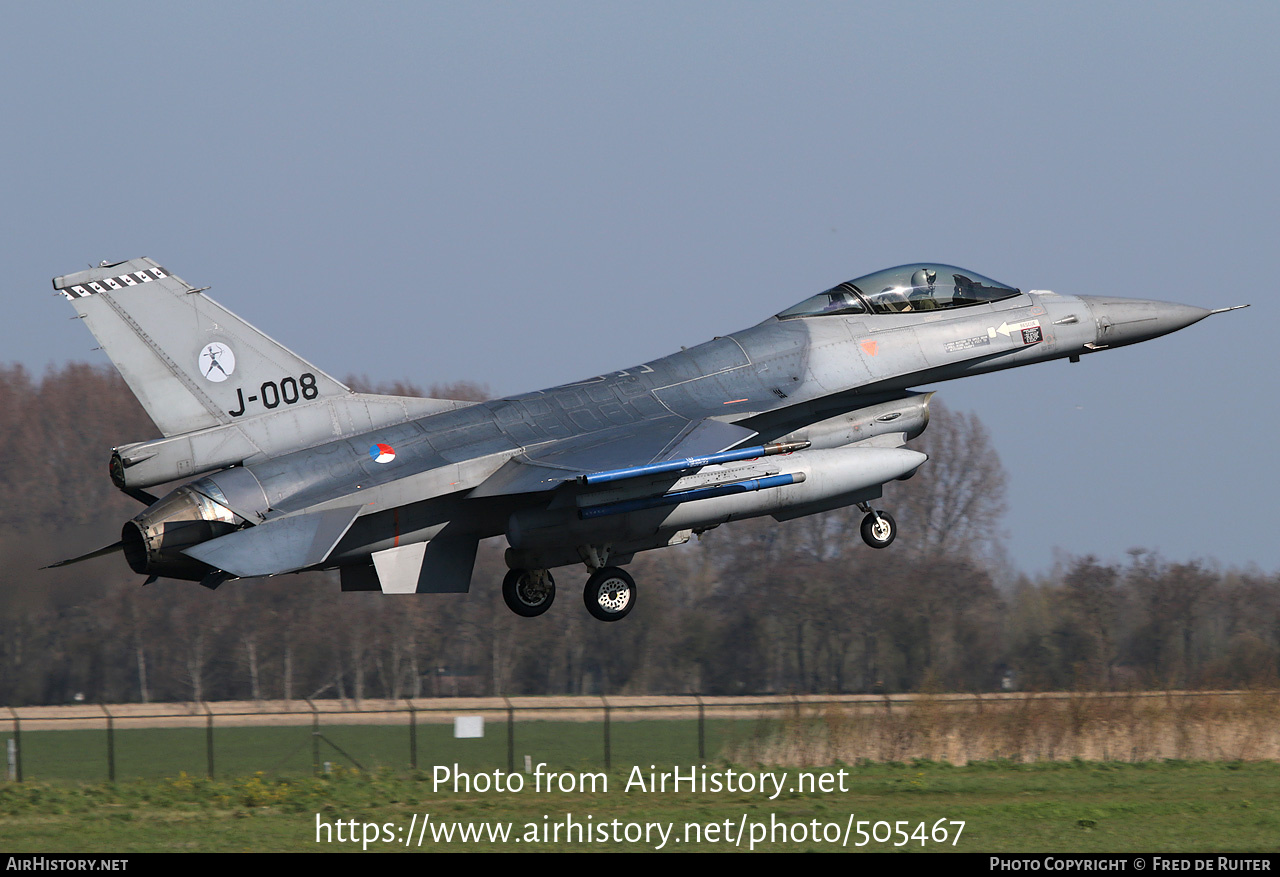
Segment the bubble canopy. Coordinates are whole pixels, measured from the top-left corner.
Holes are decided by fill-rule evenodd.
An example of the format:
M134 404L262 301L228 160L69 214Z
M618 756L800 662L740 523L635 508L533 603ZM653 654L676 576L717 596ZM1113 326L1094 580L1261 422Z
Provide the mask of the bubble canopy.
M844 314L887 314L967 307L997 301L1019 295L1021 291L966 269L936 263L914 263L884 270L853 279L812 297L778 314L777 319Z

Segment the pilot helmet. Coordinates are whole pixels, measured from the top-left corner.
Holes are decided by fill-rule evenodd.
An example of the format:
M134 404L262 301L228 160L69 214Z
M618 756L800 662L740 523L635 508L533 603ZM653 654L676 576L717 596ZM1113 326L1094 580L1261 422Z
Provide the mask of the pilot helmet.
M928 269L922 268L915 271L911 277L911 286L917 289L933 287L938 272Z

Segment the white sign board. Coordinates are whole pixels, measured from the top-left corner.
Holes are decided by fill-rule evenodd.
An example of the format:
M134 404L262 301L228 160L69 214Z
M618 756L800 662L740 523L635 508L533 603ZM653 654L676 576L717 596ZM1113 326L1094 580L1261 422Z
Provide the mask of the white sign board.
M484 716L456 716L455 721L454 738L482 738L484 734Z

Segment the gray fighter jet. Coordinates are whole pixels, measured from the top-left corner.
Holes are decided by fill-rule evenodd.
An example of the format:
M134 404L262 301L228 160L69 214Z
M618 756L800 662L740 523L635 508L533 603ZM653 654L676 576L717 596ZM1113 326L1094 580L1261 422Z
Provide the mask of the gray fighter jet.
M636 583L622 568L640 551L676 545L728 521L766 515L781 521L851 505L866 512L860 535L871 548L886 548L897 536L893 516L872 506L887 482L912 476L928 457L903 445L926 429L930 394L913 390L921 385L1132 344L1176 331L1219 311L1163 302L1025 292L967 270L940 264L907 264L841 283L749 328L653 361L559 387L482 403L356 393L255 329L150 259L142 258L55 278L54 287L72 303L165 437L116 447L109 462L113 483L148 507L124 525L121 542L66 563L120 550L138 574L196 581L212 588L232 579L338 568L343 590L378 590L390 594L468 591L479 539L504 535L509 543L503 596L513 612L529 618L546 612L556 595L551 569L581 563L590 571L583 594L588 611L603 622L621 619L636 606ZM180 480L186 482L158 498L145 489Z

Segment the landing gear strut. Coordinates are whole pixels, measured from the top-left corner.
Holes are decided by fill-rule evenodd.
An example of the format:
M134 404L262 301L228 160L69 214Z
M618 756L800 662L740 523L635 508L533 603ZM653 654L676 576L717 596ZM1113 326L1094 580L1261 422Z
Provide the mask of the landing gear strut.
M881 549L887 547L895 540L897 533L896 522L889 513L878 510L870 510L861 523L861 535L865 543L872 548Z
M584 600L587 610L598 620L609 622L620 620L628 614L636 603L636 584L630 575L619 567L603 567L594 572L587 581L584 591Z
M503 582L503 597L508 607L516 614L525 617L536 617L547 611L555 598L555 582L549 571L544 569L538 570L514 569L508 572Z

